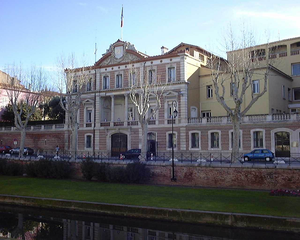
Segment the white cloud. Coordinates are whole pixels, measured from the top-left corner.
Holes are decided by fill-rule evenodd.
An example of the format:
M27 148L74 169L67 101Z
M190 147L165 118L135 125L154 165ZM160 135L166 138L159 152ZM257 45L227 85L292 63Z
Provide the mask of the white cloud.
M86 6L88 4L84 2L78 2L78 5L82 6Z
M238 10L237 15L242 16L246 16L258 18L274 19L278 21L283 21L281 20L288 21L296 21L300 22L300 15L298 14L296 15L292 15L290 11L289 14L284 14L276 12L263 12L245 11L239 11Z
M108 10L105 8L101 6L97 6L97 10L98 9L102 12L104 13L108 13Z

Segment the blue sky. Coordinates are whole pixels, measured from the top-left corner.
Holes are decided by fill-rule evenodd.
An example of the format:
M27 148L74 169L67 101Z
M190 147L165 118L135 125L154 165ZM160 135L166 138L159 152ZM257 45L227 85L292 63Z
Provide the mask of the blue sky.
M263 43L267 41L265 31L272 41L300 36L300 2L292 0L281 1L275 0L271 1L265 0L254 1L240 0L219 1L215 0L208 1L190 0L183 1L171 0L134 1L68 0L0 0L0 69L5 70L6 66L21 63L25 68L32 65L41 66L47 69L56 66L58 57L62 55L68 56L73 52L78 59L84 58L88 65L94 64L94 46L96 41L98 46L97 55L99 59L107 48L121 36L120 21L121 7L124 6L124 16L123 39L135 45L138 50L149 55L159 55L161 46L165 46L170 49L182 42L190 43L222 55L221 42L230 23L234 29L240 29L242 21L247 23L257 36L257 43Z

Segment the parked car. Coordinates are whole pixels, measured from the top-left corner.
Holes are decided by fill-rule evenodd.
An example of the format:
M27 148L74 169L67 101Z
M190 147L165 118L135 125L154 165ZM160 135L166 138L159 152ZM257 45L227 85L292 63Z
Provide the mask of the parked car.
M24 147L24 151L23 154L26 155L31 155L35 152L34 151L33 149L28 147ZM10 150L10 153L13 154L19 154L20 150L20 148L18 147L16 148L14 148Z
M139 157L141 154L141 149L131 149L123 153L122 154L125 159L139 159ZM147 158L148 158L152 155L151 154L148 150L147 154Z
M256 159L264 159L268 162L273 160L275 156L274 153L267 149L256 149L252 151L251 152L244 155L244 160L247 161L253 160Z
M0 146L0 153L5 153L3 154L8 153L9 153L12 148L9 146Z

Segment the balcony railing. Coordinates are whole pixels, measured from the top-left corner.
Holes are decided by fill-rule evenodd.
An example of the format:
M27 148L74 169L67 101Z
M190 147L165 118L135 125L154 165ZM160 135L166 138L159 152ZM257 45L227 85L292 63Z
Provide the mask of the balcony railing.
M300 121L300 116L299 114L281 113L282 114L262 115L250 115L242 117L242 123L252 123L263 122L267 122L294 121ZM200 125L207 124L228 124L232 123L230 117L226 116L222 117L215 117L195 118L188 118L188 124L202 124Z
M116 126L124 126L124 122L122 121L116 121L118 122L114 122L113 125Z
M128 126L137 126L138 125L138 121L128 121Z
M299 55L300 53L300 49L292 49L291 51L291 55Z
M279 114L265 115L250 115L242 117L242 123L252 123L273 122L300 122L300 114L296 113L295 114L285 113L277 113ZM187 118L187 124L192 125L214 125L227 124L231 124L231 119L227 116L220 116L216 117L192 118ZM63 124L44 124L46 125L41 125L27 126L26 129L28 131L48 131L50 130L55 131L64 129L67 126ZM99 127L114 127L118 126L122 127L135 126L139 126L138 121L118 121L113 123L109 122L101 122ZM14 126L6 126L4 127L0 127L0 131L17 131ZM178 123L174 118L173 123L175 124L186 123L185 119L181 119ZM149 125L156 125L158 121L153 119L149 121ZM172 119L167 119L167 124L172 124ZM94 123L90 123L92 128Z
M279 52L279 57L286 57L287 56L287 52L281 52L280 54Z

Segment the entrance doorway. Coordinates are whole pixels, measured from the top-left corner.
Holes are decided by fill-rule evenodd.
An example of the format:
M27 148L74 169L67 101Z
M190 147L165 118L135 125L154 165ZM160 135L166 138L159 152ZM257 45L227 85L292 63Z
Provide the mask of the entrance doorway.
M147 144L148 144L147 148L148 152L154 153L153 154L155 157L157 149L156 134L151 132L149 134L148 132L147 139Z
M276 132L275 135L275 156L278 157L290 157L290 134L287 132Z
M128 151L127 150L127 135L122 133L116 133L112 135L111 136L111 156L119 156L120 154L120 153Z

